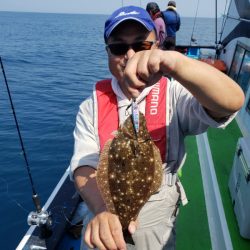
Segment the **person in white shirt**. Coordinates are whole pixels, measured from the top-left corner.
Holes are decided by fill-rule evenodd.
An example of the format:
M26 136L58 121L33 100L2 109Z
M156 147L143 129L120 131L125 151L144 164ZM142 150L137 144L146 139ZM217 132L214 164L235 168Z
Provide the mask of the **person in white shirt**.
M126 242L118 216L108 211L98 188L95 176L100 154L100 135L98 129L98 103L95 89L92 95L81 104L77 117L74 133L75 143L74 152L71 162L71 177L74 181L77 190L87 205L92 215L84 230L84 241L89 248L108 249L150 249L154 250L161 249L175 249L175 220L178 208L177 204L180 198L184 204L186 200L181 184L176 176L177 171L182 165L185 159L184 136L206 132L208 127L225 127L233 118L244 102L244 94L238 85L231 79L216 69L207 64L189 58L175 51L165 51L158 49L158 43L154 24L148 13L143 8L132 6L126 6L115 11L107 20L105 24L104 36L108 57L109 68L112 75L111 88L116 97L120 126L128 116L127 108L131 103L131 99L135 99L141 112L145 115L145 98L156 84L166 75L171 76L172 81L167 80L166 93L166 141L167 147L163 164L164 176L161 187L146 203L141 210L136 221L131 221L128 228L134 243ZM110 123L114 121L104 121Z

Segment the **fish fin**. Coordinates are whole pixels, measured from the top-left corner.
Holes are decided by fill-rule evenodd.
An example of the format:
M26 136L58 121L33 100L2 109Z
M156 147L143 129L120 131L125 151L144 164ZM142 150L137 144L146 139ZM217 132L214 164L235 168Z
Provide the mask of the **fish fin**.
M155 162L154 180L152 184L151 189L152 194L158 191L159 188L161 187L163 175L162 162L161 156L160 152L158 148L154 143L153 145L153 150Z
M114 213L115 213L115 209L110 191L108 179L108 162L109 162L108 158L110 145L112 141L112 139L109 139L105 144L101 153L97 169L97 173L96 177L97 185L101 194L102 197L109 212Z

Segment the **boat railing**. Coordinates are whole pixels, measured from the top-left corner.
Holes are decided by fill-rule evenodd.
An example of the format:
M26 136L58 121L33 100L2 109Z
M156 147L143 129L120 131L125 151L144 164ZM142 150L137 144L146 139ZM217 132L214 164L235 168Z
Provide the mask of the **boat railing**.
M222 48L223 47L221 47L217 45L207 45L209 46L203 45L177 45L176 47L176 51L178 51L183 54L191 58L199 60L209 64L214 67L225 73L227 71L227 67L224 61L216 59L218 58L218 54Z

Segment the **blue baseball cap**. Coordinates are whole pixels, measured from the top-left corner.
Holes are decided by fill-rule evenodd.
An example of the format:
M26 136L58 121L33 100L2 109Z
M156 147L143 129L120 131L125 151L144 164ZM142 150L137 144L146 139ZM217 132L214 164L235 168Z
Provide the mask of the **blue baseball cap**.
M142 24L148 31L152 31L154 29L156 30L154 23L149 14L146 10L140 7L134 6L126 6L120 8L113 12L113 14L106 20L105 24L104 33L104 38L106 42L112 31L121 23L126 20L134 20Z

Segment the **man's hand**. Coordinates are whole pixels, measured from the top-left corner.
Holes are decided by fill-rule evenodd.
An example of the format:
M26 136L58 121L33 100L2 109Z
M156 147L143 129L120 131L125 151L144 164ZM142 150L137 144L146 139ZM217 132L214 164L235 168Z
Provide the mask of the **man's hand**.
M124 83L128 92L134 98L138 97L144 88L152 85L159 81L162 75L166 75L171 76L186 88L194 96L213 118L219 121L221 119L229 116L240 109L244 103L244 93L237 83L235 82L225 74L208 64L200 61L189 58L176 51L163 51L159 49L152 49L150 50L138 52L128 59L124 72Z
M128 91L133 97L137 97L144 88L152 85L159 81L164 74L169 74L173 71L177 59L175 57L175 52L164 51L157 49L153 49L151 50L147 50L138 52L133 55L128 61L125 68L124 73L125 83L127 87Z
M91 248L97 247L98 249L103 250L115 249L120 250L126 250L126 244L124 240L121 223L120 222L118 216L106 211L98 214L91 220L87 227L84 238L87 245ZM131 234L133 234L137 227L137 222L132 221L129 225L128 229Z
M122 228L121 224L119 220L118 216L108 212L100 212L102 213L97 214L90 222L87 227L85 234L85 241L88 246L92 248L96 247L101 250L112 249L117 249L122 250L126 249L126 244L123 237Z

